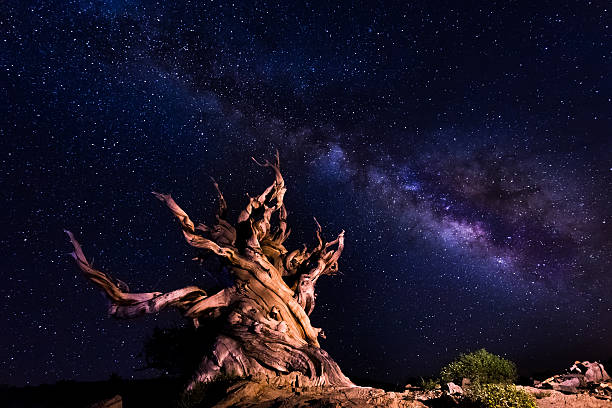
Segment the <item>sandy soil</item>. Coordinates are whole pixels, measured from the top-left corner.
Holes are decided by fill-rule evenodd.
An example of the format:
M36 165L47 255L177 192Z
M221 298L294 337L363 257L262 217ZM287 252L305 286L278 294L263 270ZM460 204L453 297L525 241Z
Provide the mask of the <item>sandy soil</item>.
M566 394L556 391L539 389L531 387L521 387L536 396L537 400L538 408L612 408L612 402L596 398L587 394Z

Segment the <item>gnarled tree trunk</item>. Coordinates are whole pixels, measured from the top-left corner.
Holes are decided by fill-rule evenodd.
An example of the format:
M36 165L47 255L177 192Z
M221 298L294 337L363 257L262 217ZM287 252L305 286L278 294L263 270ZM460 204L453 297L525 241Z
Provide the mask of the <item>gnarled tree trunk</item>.
M212 227L201 224L196 226L170 195L154 193L156 197L165 203L179 221L185 238L190 245L214 253L232 271L234 285L210 296L202 289L192 286L170 292L131 293L125 284L92 267L72 233L66 230L75 249L72 255L87 278L102 289L111 301L110 314L118 318L130 318L172 307L177 309L197 326L208 319L221 319L221 328L213 348L203 361L190 386L200 381L209 381L222 372L231 375L276 378L284 374L299 373L294 377L303 385L354 386L334 361L319 345L318 336L322 334L321 330L312 326L309 317L315 305L315 286L319 276L337 273L338 259L344 247L344 231L333 241L323 242L321 226L315 219L318 245L310 250L305 246L298 250L289 251L283 246L290 232L287 223L287 213L283 200L286 190L277 152L275 163L267 162L258 165L274 170L275 180L263 193L250 199L234 225L227 220L227 205L217 183L213 181L218 194L219 206L216 225ZM278 219L273 226L273 216Z

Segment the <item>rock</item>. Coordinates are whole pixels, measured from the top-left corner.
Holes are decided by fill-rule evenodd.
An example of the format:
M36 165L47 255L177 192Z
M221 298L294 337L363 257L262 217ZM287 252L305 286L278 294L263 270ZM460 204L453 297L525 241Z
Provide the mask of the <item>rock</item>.
M551 389L555 392L560 392L568 394L584 395L598 400L606 400L608 404L612 399L612 382L610 382L610 377L605 370L602 364L596 362L592 363L588 361L580 362L576 361L569 370L569 373L558 375L548 378L542 382L534 381L534 385L538 390L547 389ZM602 406L598 403L591 405L592 400L585 399L585 404L589 401L587 405L573 405L571 406L581 407Z
M575 377L574 377L557 384L553 384L553 388L554 390L568 393L574 393L572 394L578 393L578 387L580 387L580 379Z
M555 376L548 378L541 382L537 382L539 383L536 385L538 388L548 389L552 389L554 383L557 383L556 379L557 381L558 376Z
M570 372L575 372L579 373L584 374L585 368L581 362L577 361L576 360L571 368L570 366Z
M601 383L606 381L610 381L611 378L605 370L603 365L599 363L590 363L587 370L585 374L585 381L588 383Z
M112 398L94 403L88 408L121 408L123 407L122 402L122 397L119 395L117 395Z
M609 381L610 377L605 370L603 365L597 362L592 363L588 361L584 361L582 362L576 361L570 369L570 373L577 373L584 374L585 380L588 383L599 383Z
M446 384L447 389L446 391L451 395L462 395L463 393L463 389L459 386L453 383L454 382L450 382Z
M612 383L600 383L596 388L592 390L592 394L593 392L597 398L604 399L610 401L612 401Z

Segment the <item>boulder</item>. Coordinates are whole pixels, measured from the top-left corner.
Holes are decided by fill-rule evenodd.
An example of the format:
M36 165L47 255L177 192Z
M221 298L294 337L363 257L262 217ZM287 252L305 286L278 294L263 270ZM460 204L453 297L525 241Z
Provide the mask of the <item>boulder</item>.
M576 377L575 377L565 380L560 383L553 383L553 390L569 393L574 393L572 394L578 393L578 389L580 386L580 379Z
M598 399L612 401L612 383L608 374L601 363L596 362L592 363L588 361L580 362L576 361L569 370L569 373L558 375L548 378L542 382L534 381L535 389L547 389L569 394L583 394ZM587 407L587 405L574 405L582 407Z
M570 373L578 373L583 374L587 383L599 383L609 381L610 377L605 370L603 365L597 362L592 363L588 361L584 361L582 362L576 361L570 369Z
M463 389L459 386L453 383L454 382L450 382L446 384L447 389L445 390L451 395L462 395L463 393Z
M600 383L610 381L611 378L605 370L603 365L599 363L590 363L585 373L585 381L588 383Z

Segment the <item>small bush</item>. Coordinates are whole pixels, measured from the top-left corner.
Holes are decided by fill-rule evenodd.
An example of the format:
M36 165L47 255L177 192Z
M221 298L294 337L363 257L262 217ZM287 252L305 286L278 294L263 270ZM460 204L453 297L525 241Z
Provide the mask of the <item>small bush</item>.
M517 371L514 363L501 357L495 355L488 352L484 349L474 352L460 355L457 359L446 366L441 371L441 378L443 382L459 381L463 378L469 378L472 382L484 384L495 383L512 383L517 377Z
M420 386L423 390L427 391L431 391L435 390L438 386L439 382L434 379L425 379L421 378L420 381Z
M512 384L475 384L471 386L466 394L466 398L473 404L482 408L537 408L536 399L530 394Z

